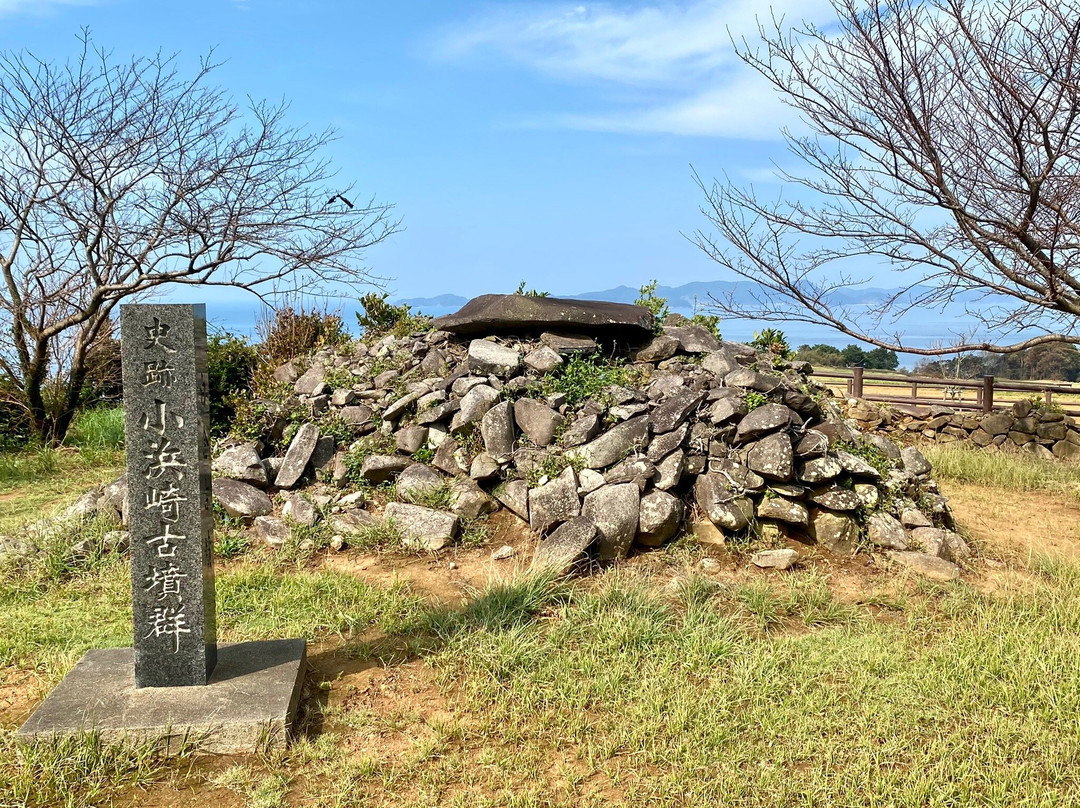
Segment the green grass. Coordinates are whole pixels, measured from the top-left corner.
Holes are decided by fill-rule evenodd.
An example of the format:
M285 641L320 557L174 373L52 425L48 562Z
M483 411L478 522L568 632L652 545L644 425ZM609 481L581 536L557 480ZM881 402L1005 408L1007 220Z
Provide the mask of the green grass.
M123 471L124 453L110 450L88 448L79 450L65 449L28 450L16 453L0 453L0 535L15 530L24 523L36 520L69 504L88 489L115 480Z
M118 451L124 447L124 415L121 407L98 407L93 409L82 411L75 417L65 441L66 445L82 448L100 449Z
M1049 491L1076 494L1080 493L1080 464L1065 462L1043 460L1022 452L988 452L962 447L928 445L919 447L933 466L935 478L942 480L1020 491Z

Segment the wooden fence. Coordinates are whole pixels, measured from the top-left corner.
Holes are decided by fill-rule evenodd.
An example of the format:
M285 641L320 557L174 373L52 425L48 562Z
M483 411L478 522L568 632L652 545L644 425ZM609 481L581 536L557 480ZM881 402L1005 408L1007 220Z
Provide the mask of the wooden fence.
M1059 404L1067 415L1080 416L1080 398L1074 402L1053 401L1054 394L1080 397L1080 386L1063 383L1026 382L997 380L992 376L985 376L980 379L952 379L867 372L860 366L842 370L815 370L813 376L831 387L846 387L847 396L878 402L904 405L947 405L955 409L990 412L995 408L995 392L1014 394L1009 396L998 396L997 407L1009 406L1019 393L1023 397L1039 395L1046 404ZM899 394L904 387L908 388L908 395ZM897 394L891 394L891 388L897 388Z

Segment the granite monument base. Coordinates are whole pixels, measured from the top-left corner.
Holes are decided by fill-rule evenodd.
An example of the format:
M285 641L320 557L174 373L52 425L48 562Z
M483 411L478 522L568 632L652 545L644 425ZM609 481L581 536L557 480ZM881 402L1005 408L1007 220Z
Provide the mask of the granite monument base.
M196 744L200 750L219 754L243 754L285 747L298 705L306 660L306 641L298 639L248 642L218 645L218 661L207 686L135 688L133 648L102 649L89 651L16 733L19 742L29 743L96 730L105 741L158 742L167 753L176 753L186 743Z

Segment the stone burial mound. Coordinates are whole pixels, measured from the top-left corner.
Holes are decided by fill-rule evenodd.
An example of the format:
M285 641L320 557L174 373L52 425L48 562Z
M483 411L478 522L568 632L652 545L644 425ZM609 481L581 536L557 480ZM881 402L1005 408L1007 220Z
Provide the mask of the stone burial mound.
M624 558L634 548L656 548L675 538L695 520L713 527L697 532L707 540L739 543L759 538L784 550L756 555L759 565L791 566L801 542L840 556L885 550L898 562L935 578L953 578L970 551L957 533L925 459L915 447L901 448L884 436L863 434L843 418L827 391L806 378L810 367L720 339L708 328L672 314L656 332L646 308L492 294L468 303L458 314L434 322L434 330L399 337L387 335L287 363L273 372L284 394L253 403L259 418L240 429L256 439L223 441L214 462L214 496L229 515L254 521L255 531L273 545L285 541L292 523L325 522L336 548L390 521L405 546L439 552L475 520L503 508L527 524L538 537L532 565L567 570L588 557L603 562ZM267 491L284 503L277 516Z

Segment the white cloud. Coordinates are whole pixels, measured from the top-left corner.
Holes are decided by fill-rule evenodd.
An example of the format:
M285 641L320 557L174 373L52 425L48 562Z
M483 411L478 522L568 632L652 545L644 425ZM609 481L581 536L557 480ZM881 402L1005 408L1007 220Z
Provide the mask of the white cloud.
M767 7L754 0L697 0L679 5L668 3L627 8L604 3L535 5L514 10L499 9L442 32L433 51L436 57L450 60L511 61L563 82L599 84L595 113L556 116L559 125L589 130L776 139L780 126L798 124L794 113L778 101L772 89L736 57L731 41L756 36L758 18L769 23L771 14L794 21L825 17L830 9L827 0L780 0ZM613 98L629 89L646 94L650 100L631 103Z
M0 0L0 17L13 15L21 13L34 14L41 14L51 12L61 7L68 6L87 6L96 4L97 0Z

